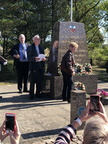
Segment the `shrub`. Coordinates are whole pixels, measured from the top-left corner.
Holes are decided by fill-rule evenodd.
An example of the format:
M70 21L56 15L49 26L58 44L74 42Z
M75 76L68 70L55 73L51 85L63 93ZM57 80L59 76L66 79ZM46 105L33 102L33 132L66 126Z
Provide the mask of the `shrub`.
M108 46L104 47L106 46L97 48L93 49L95 50L89 51L89 55L92 59L93 65L97 65L99 67L105 68L105 65L108 59Z

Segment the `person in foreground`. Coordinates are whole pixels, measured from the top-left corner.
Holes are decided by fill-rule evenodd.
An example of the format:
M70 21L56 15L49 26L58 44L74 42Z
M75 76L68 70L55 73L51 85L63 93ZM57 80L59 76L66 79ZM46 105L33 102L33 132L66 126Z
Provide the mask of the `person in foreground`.
M19 131L19 127L17 121L15 121L16 128L14 134L10 129L9 133L6 133L5 126L5 120L0 128L0 143L4 141L3 140L8 136L10 137L10 144L19 144L20 136L21 135Z
M71 141L75 134L78 127L79 126L85 121L97 115L99 116L99 119L91 121L88 122L85 127L83 137L83 144L108 144L108 121L104 107L101 102L99 102L100 106L100 111L98 112L93 113L95 114L90 115L89 113L90 101L88 101L88 103L85 109L82 113L77 119L73 121L73 123L64 128L60 133L57 138L55 142L55 144L70 144Z

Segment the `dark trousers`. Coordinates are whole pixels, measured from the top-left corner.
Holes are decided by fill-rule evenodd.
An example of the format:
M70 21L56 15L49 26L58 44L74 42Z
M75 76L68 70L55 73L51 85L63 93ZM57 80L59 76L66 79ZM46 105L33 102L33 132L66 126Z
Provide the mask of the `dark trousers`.
M24 86L23 90L26 91L27 89L28 78L29 66L29 62L19 62L19 63L16 67L17 74L18 84L18 88L19 90L22 89L22 84L24 80Z
M39 96L41 91L41 87L42 83L40 82L36 82L30 81L30 99L34 99L34 98ZM35 85L36 83L36 95L34 95L34 91Z
M62 97L63 100L70 100L71 91L73 82L72 77L72 76L62 71L63 79L63 84Z

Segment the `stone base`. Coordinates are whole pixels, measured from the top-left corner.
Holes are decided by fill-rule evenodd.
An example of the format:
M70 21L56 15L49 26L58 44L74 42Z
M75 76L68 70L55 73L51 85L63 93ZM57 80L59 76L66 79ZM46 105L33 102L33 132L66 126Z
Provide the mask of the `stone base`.
M97 75L77 75L73 76L74 83L75 82L77 82L78 81L84 84L86 89L86 93L91 94L97 93L96 92L97 86L97 82L98 78Z
M79 117L79 116L85 108L86 106L86 92L81 90L74 90L72 91L71 92L71 111L70 122L71 124L74 120L74 119ZM83 129L85 125L85 121L79 128L79 129Z
M51 97L55 99L58 99L62 97L63 80L63 79L62 75L58 76L56 76L44 75L44 77L43 90L48 92L50 94L50 98ZM77 76L73 76L73 78L74 82L78 81L83 83L84 84L86 89L86 93L90 94L94 94L97 88L97 75L75 75Z
M52 76L44 75L44 79L43 90L48 92L50 96L51 97L55 99L58 99L62 97L62 92L63 82L62 78L63 80L62 76Z

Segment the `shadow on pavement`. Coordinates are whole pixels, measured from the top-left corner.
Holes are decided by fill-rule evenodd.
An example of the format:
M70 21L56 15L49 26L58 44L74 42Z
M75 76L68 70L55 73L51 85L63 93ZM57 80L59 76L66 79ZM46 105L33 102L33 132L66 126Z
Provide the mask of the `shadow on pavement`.
M17 95L9 97L7 96L6 98L4 97L0 99L0 103L6 103L6 105L1 105L1 109L5 109L14 110L24 109L32 107L48 106L55 105L60 105L67 104L61 101L63 100L57 99L59 100L54 100L54 99L49 97L46 95L44 95L41 97L36 98L32 100L29 99L29 94L25 95L24 94L22 95L17 96L19 95ZM9 106L8 104L9 102Z
M8 94L19 93L17 92L5 92L3 93L4 92L0 93L1 94Z
M30 133L22 134L21 135L23 139L27 139L37 137L47 136L51 135L55 135L59 134L62 129L55 129L53 130L48 130L44 131L34 132Z

